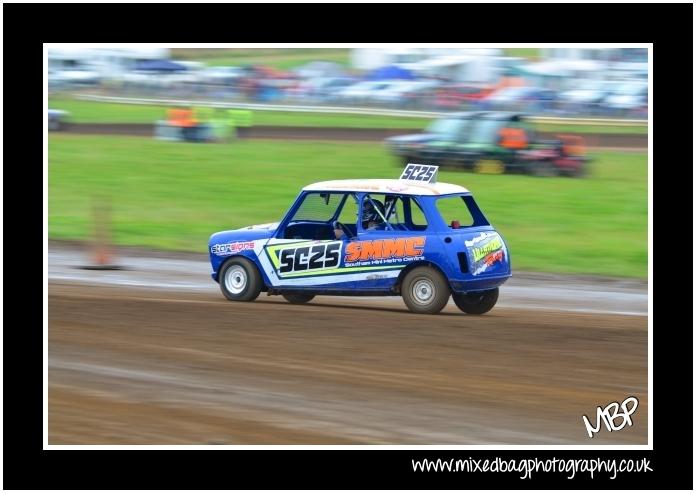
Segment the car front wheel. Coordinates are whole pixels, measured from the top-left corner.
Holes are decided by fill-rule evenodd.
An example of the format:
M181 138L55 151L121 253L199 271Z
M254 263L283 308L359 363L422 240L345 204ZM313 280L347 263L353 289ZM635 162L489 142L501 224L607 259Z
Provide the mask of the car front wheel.
M422 267L416 267L405 276L401 284L401 293L404 301L409 310L415 313L430 314L435 314L440 312L446 305L449 299L450 293L450 289L447 281L439 271L431 267L424 266Z
M220 287L223 294L228 300L235 301L252 301L256 299L260 293L263 286L262 280L258 270L254 264L248 259L241 257L237 257L229 260L225 263L220 273L219 280Z
M495 305L498 299L499 293L499 288L485 291L469 293L453 293L452 297L455 303L460 310L468 314L481 315L491 310Z

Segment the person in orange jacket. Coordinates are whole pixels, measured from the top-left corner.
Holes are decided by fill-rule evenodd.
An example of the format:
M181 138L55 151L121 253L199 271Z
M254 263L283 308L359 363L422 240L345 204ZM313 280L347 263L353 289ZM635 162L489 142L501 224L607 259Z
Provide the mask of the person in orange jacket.
M504 127L499 130L500 142L500 146L507 149L514 150L525 149L528 145L527 137L524 129L512 127Z
M197 122L195 118L193 109L181 106L169 110L168 115L168 123L173 126L181 129L181 132L184 140L193 140L195 129Z

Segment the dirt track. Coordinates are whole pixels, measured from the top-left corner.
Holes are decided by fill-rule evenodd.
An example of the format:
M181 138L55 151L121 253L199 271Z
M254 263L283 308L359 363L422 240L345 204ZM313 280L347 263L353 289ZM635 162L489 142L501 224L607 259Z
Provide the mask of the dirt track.
M381 141L391 136L418 132L412 129L376 129L329 127L298 127L276 126L253 126L248 131L248 138L255 139L310 140L363 141ZM66 132L85 134L144 136L154 136L154 127L150 124L92 124L72 123L67 127ZM648 135L612 134L583 134L588 147L595 148L648 149ZM539 138L544 139L553 139L555 134L540 133Z
M647 444L647 317L497 308L483 317L466 316L450 305L440 316L417 316L392 303L366 305L359 300L324 297L304 306L293 306L279 298L262 296L254 303L224 302L219 294L167 291L49 282L49 444L326 444ZM589 440L580 416L587 414L594 418L595 407L622 400L632 394L641 401L632 427L616 432L603 431Z

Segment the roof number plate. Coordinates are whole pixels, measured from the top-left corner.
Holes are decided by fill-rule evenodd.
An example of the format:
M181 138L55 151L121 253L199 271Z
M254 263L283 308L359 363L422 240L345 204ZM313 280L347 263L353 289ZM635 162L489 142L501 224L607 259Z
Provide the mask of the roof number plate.
M404 169L399 179L400 180L411 182L417 182L436 183L437 181L438 166L429 165L413 164L409 163Z

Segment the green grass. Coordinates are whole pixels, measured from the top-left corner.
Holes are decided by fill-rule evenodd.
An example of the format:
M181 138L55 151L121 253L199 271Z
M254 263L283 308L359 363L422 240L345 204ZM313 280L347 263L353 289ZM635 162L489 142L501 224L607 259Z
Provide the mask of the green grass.
M210 66L221 66L263 65L285 70L291 69L313 61L326 61L335 62L345 66L349 65L350 49L308 48L244 48L240 49L171 49L173 59L198 61Z
M396 177L401 169L379 144L272 141L251 141L228 144L197 144L164 142L142 138L60 135L49 136L49 237L61 239L88 239L91 231L91 198L94 194L112 196L114 237L116 244L204 252L211 232L281 219L301 187L311 182L329 179L368 177ZM638 277L647 277L647 156L643 153L602 152L594 154L593 172L589 179L541 178L513 175L484 175L442 170L440 181L463 184L473 192L485 214L508 240L515 269Z
M332 114L268 111L253 111L253 125L308 126L362 128L390 128L421 129L429 123L429 119L347 114ZM81 123L152 123L166 116L167 106L140 105L86 101L65 98L59 99L52 99L48 101L50 109L60 109L70 112L70 122Z
M540 48L503 48L504 56L514 57L518 57L527 58L531 60L536 60L540 58Z
M365 115L308 113L273 111L253 111L253 125L303 126L361 128L384 128L423 129L430 121L430 119ZM152 123L165 117L167 108L162 106L110 103L77 100L66 98L50 98L49 108L64 110L70 112L70 121L78 123ZM541 131L554 132L631 134L647 135L647 126L636 127L560 124L538 124L537 129Z

